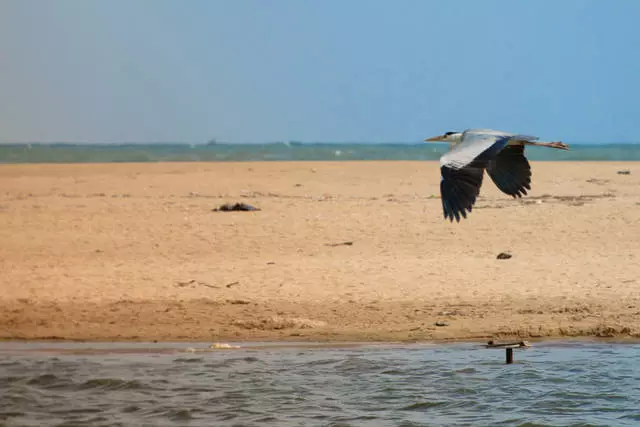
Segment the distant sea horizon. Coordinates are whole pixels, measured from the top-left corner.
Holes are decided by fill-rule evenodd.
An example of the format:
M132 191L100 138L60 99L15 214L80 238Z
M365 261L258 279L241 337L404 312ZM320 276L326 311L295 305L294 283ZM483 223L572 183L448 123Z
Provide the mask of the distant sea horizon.
M408 142L301 142L297 141L277 142L222 142L212 141L204 144L193 144L182 142L120 143L35 142L0 143L0 164L41 163L110 163L133 162L199 162L250 161L399 161L429 161L438 160L448 149L448 145L440 143ZM527 157L533 161L640 161L640 143L570 143L571 150L564 151L535 147L527 147Z

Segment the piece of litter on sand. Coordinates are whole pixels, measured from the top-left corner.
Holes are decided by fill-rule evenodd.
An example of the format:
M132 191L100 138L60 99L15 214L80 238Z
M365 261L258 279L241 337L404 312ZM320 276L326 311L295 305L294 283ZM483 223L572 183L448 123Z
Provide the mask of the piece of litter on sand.
M194 279L191 280L182 282L178 282L177 281L176 286L181 287L194 286L199 285L211 288L218 288L218 286L209 284L207 283L198 281Z
M345 241L345 242L329 244L326 244L326 246L334 247L341 246L352 246L353 244L353 242L351 241Z
M508 259L512 258L512 256L511 254L506 252L501 252L503 253L498 254L496 258L500 260Z
M442 327L449 326L449 323L440 321L439 321L435 323L435 326Z
M190 284L194 284L196 283L195 279L190 280L185 282L177 282L176 285L180 287L184 287L190 285Z
M617 171L617 174L624 175L630 175L631 173L631 171L629 170L621 170Z
M260 209L248 204L244 203L236 203L232 204L224 204L217 208L213 209L214 212L221 211L219 212L242 211L259 211Z

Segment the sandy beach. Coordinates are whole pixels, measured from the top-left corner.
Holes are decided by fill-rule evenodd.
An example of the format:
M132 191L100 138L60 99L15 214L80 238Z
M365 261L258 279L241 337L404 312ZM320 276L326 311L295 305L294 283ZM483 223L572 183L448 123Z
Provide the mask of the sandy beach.
M259 162L253 163L196 163L20 165L0 165L0 339L177 340L224 340L282 339L338 341L476 339L495 337L625 336L640 337L640 168L637 163L605 162L533 162L533 189L528 197L516 201L499 192L487 176L474 212L460 224L444 222L439 194L438 162ZM246 202L261 210L253 212L214 212L222 203ZM511 253L511 259L495 259L500 252ZM616 173L628 169L630 176Z

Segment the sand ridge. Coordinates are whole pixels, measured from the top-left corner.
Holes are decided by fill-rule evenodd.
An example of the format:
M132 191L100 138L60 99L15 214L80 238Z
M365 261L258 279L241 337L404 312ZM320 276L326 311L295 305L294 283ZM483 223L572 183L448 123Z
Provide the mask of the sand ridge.
M531 337L574 336L640 336L640 243L640 170L634 162L533 162L533 191L518 201L500 193L487 177L472 215L459 224L442 221L438 162L249 162L245 163L199 163L19 165L0 165L0 338L131 339L198 339L423 340L512 336ZM220 204L245 202L261 209L255 212L212 212ZM496 254L507 251L514 257L497 261ZM631 175L616 174L620 170L631 170Z

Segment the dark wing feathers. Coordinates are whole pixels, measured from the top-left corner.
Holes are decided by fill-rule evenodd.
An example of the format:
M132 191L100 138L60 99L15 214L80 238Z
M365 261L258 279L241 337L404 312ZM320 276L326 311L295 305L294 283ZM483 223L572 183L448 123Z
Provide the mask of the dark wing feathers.
M490 160L486 168L487 172L497 187L503 192L516 198L527 194L526 190L530 190L531 178L531 167L524 155L524 145L515 145L504 148L494 159Z
M479 193L483 178L484 168L474 163L479 163L474 161L473 163L461 169L456 169L445 166L440 167L442 176L440 186L444 217L453 221L454 217L459 222L461 216L466 218L466 211L471 212L473 206Z

